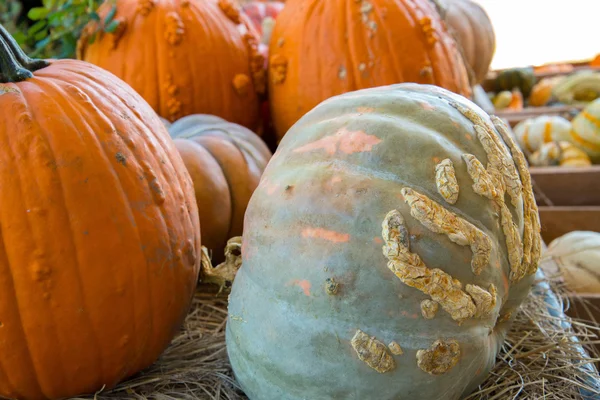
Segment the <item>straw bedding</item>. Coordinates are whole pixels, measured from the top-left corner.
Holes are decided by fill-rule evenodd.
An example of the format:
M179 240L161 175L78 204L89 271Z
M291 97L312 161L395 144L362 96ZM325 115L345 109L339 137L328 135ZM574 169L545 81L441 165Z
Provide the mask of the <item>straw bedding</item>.
M554 278L547 279L539 274L540 282L523 305L500 353L495 367L485 383L474 393L467 397L468 400L481 399L561 399L600 398L600 390L589 377L598 380L598 372L588 367L596 360L581 352L581 345L589 349L593 348L592 344L598 341L598 326L592 323L568 319L562 312L567 303L560 300L563 292ZM246 398L235 381L228 361L225 344L225 331L227 303L226 294L216 296L212 287L202 285L196 294L191 311L181 332L156 364L141 374L123 383L113 390L100 392L77 400L151 399L160 400L217 399L240 400ZM589 390L588 397L581 397L581 388ZM558 301L548 308L548 296Z

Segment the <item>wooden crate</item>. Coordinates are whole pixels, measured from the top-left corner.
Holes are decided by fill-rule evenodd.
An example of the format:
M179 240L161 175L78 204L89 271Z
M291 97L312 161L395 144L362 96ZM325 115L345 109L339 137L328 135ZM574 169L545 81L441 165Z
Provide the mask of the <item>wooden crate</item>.
M567 233L574 231L591 231L600 232L600 206L559 206L553 207L543 206L539 206L539 212L541 224L541 234L544 241L548 243L557 238Z
M514 128L518 123L527 119L545 115L550 116L560 116L569 120L571 120L584 109L584 105L562 105L560 106L528 107L527 107L520 111L495 110L494 114L508 122L509 125Z
M542 168L532 167L530 171L540 215L542 230L542 237L547 243L569 232L577 230L587 230L600 232L600 165L590 167L578 168L546 167Z
M600 206L600 164L589 167L566 168L562 167L531 167L530 172L538 205L551 206Z

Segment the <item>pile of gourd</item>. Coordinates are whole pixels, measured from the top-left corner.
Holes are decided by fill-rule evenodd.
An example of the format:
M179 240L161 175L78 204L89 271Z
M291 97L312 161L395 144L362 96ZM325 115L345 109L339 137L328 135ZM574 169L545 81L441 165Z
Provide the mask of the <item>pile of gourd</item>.
M0 28L0 294L0 396L18 399L57 399L109 388L153 363L173 338L187 312L198 280L211 280L204 247L219 262L229 238L243 234L243 241L230 241L227 260L242 256L242 265L231 290L226 344L236 377L251 399L437 399L458 399L485 381L517 310L532 285L541 251L540 224L526 161L507 126L469 101L473 86L484 77L494 50L493 30L483 10L470 1L384 0L289 0L284 4L246 4L247 14L229 0L115 0L117 28L109 34L99 28L114 4L107 1L78 43L78 60L33 60L25 56L5 30ZM275 19L274 25L250 19L252 11Z
M553 66L516 68L501 71L493 82L493 90L486 93L497 111L505 110L520 111L527 107L535 107L569 105L586 105L600 97L600 73L591 69L573 72L573 65L557 65ZM540 79L536 79L536 74L549 70L559 75Z
M531 166L547 166L584 167L600 163L600 97L587 105L572 121L560 116L541 116L524 120L515 126L514 133L521 148L528 157Z

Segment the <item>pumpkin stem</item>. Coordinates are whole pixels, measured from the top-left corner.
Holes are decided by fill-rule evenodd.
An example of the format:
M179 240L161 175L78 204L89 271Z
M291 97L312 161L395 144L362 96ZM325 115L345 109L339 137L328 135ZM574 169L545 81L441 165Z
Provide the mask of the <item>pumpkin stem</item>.
M215 267L213 267L206 247L202 247L201 277L200 279L202 283L211 283L219 285L219 290L218 295L226 287L228 282L233 282L236 274L242 263L242 258L241 249L242 237L234 237L228 240L225 250L225 254L226 260L222 263Z
M33 77L33 72L49 65L48 61L42 60L32 59L26 55L18 45L15 40L1 24L0 27L0 83L19 82Z

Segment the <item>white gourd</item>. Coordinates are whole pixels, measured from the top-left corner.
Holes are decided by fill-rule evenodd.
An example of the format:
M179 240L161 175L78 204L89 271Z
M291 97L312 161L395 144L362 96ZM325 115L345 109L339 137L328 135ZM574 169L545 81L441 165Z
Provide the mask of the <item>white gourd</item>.
M559 267L560 272L568 289L576 293L583 294L600 294L600 233L589 231L573 231L551 242L544 254L542 260L553 259Z

